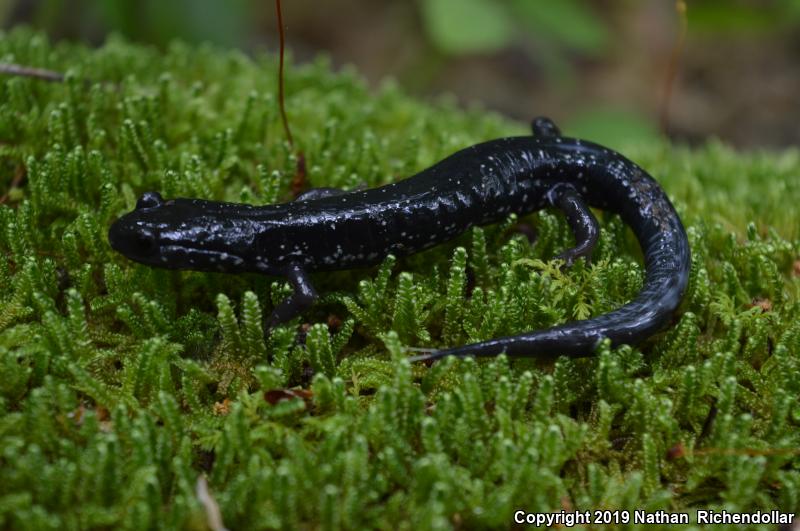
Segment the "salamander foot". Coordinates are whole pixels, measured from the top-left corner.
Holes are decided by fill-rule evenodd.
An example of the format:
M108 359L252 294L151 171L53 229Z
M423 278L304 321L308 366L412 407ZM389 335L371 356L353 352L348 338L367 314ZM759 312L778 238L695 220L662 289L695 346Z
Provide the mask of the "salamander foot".
M265 336L274 327L291 319L297 316L309 308L317 298L317 294L311 283L307 273L300 266L291 266L286 273L287 279L294 290L292 294L275 307L265 324Z
M570 267L578 257L585 257L588 261L599 238L599 223L580 194L570 184L558 184L548 192L547 197L551 204L563 211L576 239L576 246L559 254L556 258L565 260L566 267Z

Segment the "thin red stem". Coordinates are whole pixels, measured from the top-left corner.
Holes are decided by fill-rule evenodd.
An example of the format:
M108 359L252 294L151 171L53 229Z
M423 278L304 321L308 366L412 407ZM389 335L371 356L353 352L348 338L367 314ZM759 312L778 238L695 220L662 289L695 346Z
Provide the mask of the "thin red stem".
M287 140L292 148L294 147L293 139L288 122L285 108L284 85L284 60L285 44L284 27L282 17L281 0L276 0L276 8L279 37L279 68L278 89L279 107L282 121Z

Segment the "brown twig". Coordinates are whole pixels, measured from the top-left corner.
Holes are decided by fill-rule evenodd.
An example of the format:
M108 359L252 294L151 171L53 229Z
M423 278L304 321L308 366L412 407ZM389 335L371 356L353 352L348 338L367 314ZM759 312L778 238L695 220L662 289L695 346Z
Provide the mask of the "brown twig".
M0 198L0 204L4 204L10 196L11 189L18 187L22 182L26 175L26 171L24 166L20 165L17 169L8 189Z
M679 35L675 45L672 50L667 70L667 74L664 83L664 87L660 109L660 126L662 133L668 134L669 130L669 107L675 79L677 75L682 54L684 49L687 31L687 3L683 0L676 0L675 7L680 23Z
M667 459L672 460L689 457L706 456L748 456L752 457L761 456L769 457L776 456L789 456L800 455L800 448L769 448L765 449L751 448L705 448L689 450L685 447L683 443L679 442L669 449L667 453Z
M10 63L0 63L0 74L14 75L18 76L29 77L51 82L64 82L64 74L54 71L36 68L28 67L22 65Z

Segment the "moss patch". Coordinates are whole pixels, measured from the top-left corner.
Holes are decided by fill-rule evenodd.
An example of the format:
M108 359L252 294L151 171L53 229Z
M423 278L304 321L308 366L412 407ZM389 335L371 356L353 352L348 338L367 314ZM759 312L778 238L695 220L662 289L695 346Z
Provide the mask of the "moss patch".
M210 504L196 492L202 474L228 528L444 528L508 527L516 510L551 511L598 508L800 510L800 300L800 152L740 154L714 142L694 152L664 144L632 146L624 152L661 180L687 224L693 252L693 272L685 301L671 328L636 349L621 347L588 359L445 361L430 368L408 365L403 345L434 348L510 334L607 312L630 299L642 283L637 246L618 218L606 215L595 261L563 273L549 259L572 241L562 216L546 210L522 221L536 227L539 237L532 247L514 228L516 220L472 231L448 245L373 269L314 276L323 300L304 316L305 345L295 344L296 322L275 332L266 346L261 339L261 317L288 289L280 279L157 270L131 263L109 249L105 234L111 221L132 207L141 191L262 204L287 199L296 162L282 135L275 95L275 58L250 59L239 53L174 45L163 53L114 40L97 50L49 43L39 34L17 31L0 37L0 60L69 72L64 84L5 76L0 85L0 287L0 528L208 528ZM352 72L331 73L325 61L288 70L288 110L314 186L372 186L406 176L469 144L526 130L480 111L464 112L447 103L419 104L390 83L373 92Z

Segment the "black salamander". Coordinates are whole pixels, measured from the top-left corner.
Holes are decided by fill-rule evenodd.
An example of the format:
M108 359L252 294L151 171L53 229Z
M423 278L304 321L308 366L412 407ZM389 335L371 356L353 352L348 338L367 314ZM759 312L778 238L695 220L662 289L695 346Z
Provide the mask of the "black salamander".
M452 239L475 225L485 225L505 219L510 213L525 214L551 206L563 211L576 237L576 246L558 255L569 265L579 257L589 257L599 237L599 227L589 206L618 213L633 230L643 250L646 273L643 289L632 302L599 317L526 333L432 352L412 360L437 359L446 356L491 356L503 353L513 356L591 355L601 340L608 337L613 345L638 343L663 327L679 304L689 279L690 253L686 233L672 204L656 181L635 164L619 154L594 143L564 137L550 120L541 117L532 122L533 136L497 139L466 148L412 177L379 188L349 192L328 188L311 189L290 203L257 206L192 199L163 200L157 192L146 192L138 201L135 210L119 218L108 231L111 247L133 260L156 267L235 273L250 272L282 276L290 282L294 292L274 309L266 324L267 329L294 317L309 307L317 296L307 273L378 265L388 253L400 256L415 253Z

